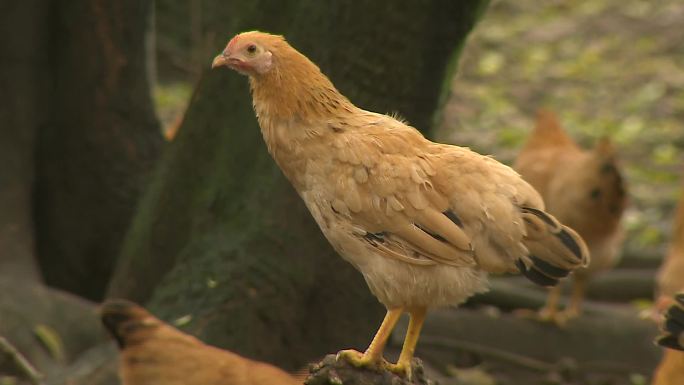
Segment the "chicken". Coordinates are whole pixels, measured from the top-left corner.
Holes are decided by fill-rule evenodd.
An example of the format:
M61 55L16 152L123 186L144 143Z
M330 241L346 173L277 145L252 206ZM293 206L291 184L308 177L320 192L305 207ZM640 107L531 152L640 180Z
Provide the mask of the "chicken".
M212 68L226 66L249 77L255 111L268 150L301 197L325 236L341 256L361 272L371 291L387 309L385 318L365 353L347 350L338 355L358 366L388 370L410 377L410 365L421 328L428 308L461 303L470 296L487 289L486 272L520 271L540 285L554 285L571 271L588 263L588 253L585 244L577 234L544 211L544 204L538 193L509 167L465 148L430 142L416 129L393 117L363 110L352 104L311 61L288 44L282 36L253 31L240 34L231 39L223 52L214 59ZM389 336L402 312L410 313L409 326L399 359L393 366L383 360L383 351Z
M174 385L300 385L302 381L271 365L244 358L234 353L207 345L196 338L180 331L152 316L149 312L133 303L125 300L109 300L100 307L101 321L116 341L121 352L119 371L123 385L151 385L155 384Z
M674 296L674 302L667 311L665 316L664 331L663 335L658 338L657 343L667 348L659 365L656 369L653 380L652 385L681 385L684 380L684 291Z
M673 224L672 237L667 255L658 272L657 279L656 307L661 311L665 309L670 304L675 293L684 289L684 192L680 199Z
M513 166L542 196L549 212L559 220L577 231L586 242L591 256L591 264L586 268L577 270L573 276L573 289L570 303L564 312L558 311L558 303L561 291L559 286L552 288L549 294L546 306L539 312L541 318L562 324L569 319L579 315L587 281L595 274L610 268L617 262L620 247L624 237L620 222L627 201L624 183L616 160L614 148L608 140L604 138L592 150L584 151L565 133L553 113L541 110L538 114L536 126L529 140L519 154Z
M677 350L684 350L684 292L675 294L679 291L684 290L684 195L682 195L674 218L672 237L668 253L658 273L658 287L656 295L656 305L654 311L654 318L660 322L664 322L665 334L657 341L662 345L671 349L666 349L662 358L655 372L653 385L678 385L684 377L684 353ZM665 321L662 320L662 313L665 313Z

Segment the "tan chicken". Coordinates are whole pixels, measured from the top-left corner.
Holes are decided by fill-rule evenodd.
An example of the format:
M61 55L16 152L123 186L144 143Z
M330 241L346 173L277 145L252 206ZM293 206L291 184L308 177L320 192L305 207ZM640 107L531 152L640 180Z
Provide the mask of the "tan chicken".
M390 116L367 111L357 107L341 94L315 64L288 44L283 37L255 31L236 35L214 60L212 68L227 66L249 77L255 110L268 150L302 198L327 239L339 253L362 273L371 291L389 311L365 353L346 350L339 355L357 366L388 369L410 377L410 365L427 308L461 303L470 296L487 288L486 273L520 270L533 281L543 285L554 285L570 271L588 263L588 253L582 238L544 211L544 204L538 193L512 170L491 158L477 154L465 148L431 142L407 124ZM393 366L383 361L383 351L388 338L402 312L408 312L411 318L399 361Z
M151 385L155 384L176 385L289 385L302 384L302 381L271 365L244 358L234 353L207 345L196 338L180 331L156 318L143 308L131 302L123 300L110 300L101 305L101 320L116 341L121 352L119 373L123 385Z
M538 191L544 199L547 210L559 220L577 231L586 242L591 255L591 264L586 268L575 271L571 300L565 312L558 311L558 303L561 292L559 285L550 290L546 306L539 313L542 319L554 321L561 324L569 319L579 315L586 285L590 277L613 266L617 261L623 238L623 233L620 222L627 201L624 183L616 160L614 148L607 139L600 140L594 149L586 151L581 149L562 129L555 115L548 111L539 111L536 126L528 141L518 156L513 167Z
M673 224L672 236L669 249L666 257L659 270L657 278L656 307L661 311L665 309L672 301L674 294L684 289L684 194L682 194L676 212Z
M680 199L673 223L672 237L667 255L658 273L658 287L656 295L656 304L655 308L656 318L661 322L661 314L666 313L666 319L664 323L665 334L659 339L659 343L666 347L663 357L655 372L653 385L680 385L684 379L684 352L680 351L684 346L684 293L675 294L684 289L684 193Z
M682 385L684 382L684 291L674 296L674 302L667 311L665 315L665 322L663 328L663 335L658 338L657 343L667 348L662 360L655 372L652 385Z

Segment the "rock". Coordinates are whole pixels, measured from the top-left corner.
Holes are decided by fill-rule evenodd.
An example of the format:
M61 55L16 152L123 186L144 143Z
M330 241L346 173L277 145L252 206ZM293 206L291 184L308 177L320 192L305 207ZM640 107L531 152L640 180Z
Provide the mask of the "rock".
M423 365L420 359L414 358L412 362L412 379L408 380L398 375L388 371L379 371L371 369L357 368L344 359L338 359L336 355L330 354L318 363L312 365L310 369L311 375L305 380L305 385L412 385L436 385L436 382L430 380L425 377Z

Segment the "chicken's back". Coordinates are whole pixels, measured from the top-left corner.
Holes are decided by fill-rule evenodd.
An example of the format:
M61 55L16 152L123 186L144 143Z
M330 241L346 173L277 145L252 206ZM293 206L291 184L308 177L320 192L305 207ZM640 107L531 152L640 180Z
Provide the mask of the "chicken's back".
M546 202L548 194L548 187L558 170L562 169L565 165L573 163L582 156L582 151L561 127L555 115L551 111L540 110L537 115L536 125L527 142L518 155L513 166L516 171L541 194Z
M271 365L247 359L233 353L207 345L194 337L181 332L157 319L144 309L130 302L121 300L111 300L102 305L101 311L103 323L115 339L121 351L120 358L120 374L123 385L147 385L154 384L177 385L266 385L274 384L293 385L302 383L285 372Z

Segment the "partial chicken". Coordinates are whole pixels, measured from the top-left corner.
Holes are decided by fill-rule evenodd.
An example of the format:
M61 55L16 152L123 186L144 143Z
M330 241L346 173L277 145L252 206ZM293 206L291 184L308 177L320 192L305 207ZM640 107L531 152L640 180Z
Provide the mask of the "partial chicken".
M569 305L565 311L559 311L558 306L561 289L557 286L550 290L546 306L540 311L540 318L561 324L580 314L587 281L597 273L610 269L617 261L624 236L620 223L627 201L625 185L617 162L614 148L607 139L601 139L593 150L582 150L565 132L552 112L543 110L538 113L536 126L528 141L519 154L513 166L543 197L548 211L560 221L577 231L586 242L591 256L591 263L588 267L577 270L573 277L573 289Z
M684 289L684 192L680 199L673 223L672 236L669 249L666 257L659 270L657 278L656 307L661 311L671 304L673 296L678 292Z
M665 322L663 328L663 334L658 338L657 343L667 348L659 365L656 369L653 380L652 385L680 385L684 383L684 292L674 295L674 302L667 311L665 315Z
M253 31L236 35L213 61L212 68L227 66L249 77L255 110L268 150L302 198L327 239L339 253L362 273L371 291L387 309L386 317L365 353L348 350L339 355L358 366L387 369L410 377L410 365L421 328L429 307L459 304L475 293L487 290L487 272L499 273L520 270L533 281L542 285L554 285L571 271L588 263L588 252L581 237L546 212L540 195L510 168L490 158L460 147L430 142L416 129L393 117L363 110L351 103L311 61L288 44L282 36ZM400 357L395 365L387 364L382 357L385 344L402 312L408 312L411 318Z
M673 223L673 230L668 253L658 273L655 312L655 319L663 322L665 333L659 338L658 343L670 349L665 349L662 359L655 371L653 385L678 385L684 381L684 352L680 351L684 349L684 293L676 294L678 292L684 290L684 193L680 199ZM665 320L661 319L664 312Z
M176 385L292 385L303 383L287 373L271 365L244 358L234 353L213 347L164 323L136 304L125 300L108 300L100 308L102 322L116 341L121 352L119 372L123 385L151 385L155 384Z

